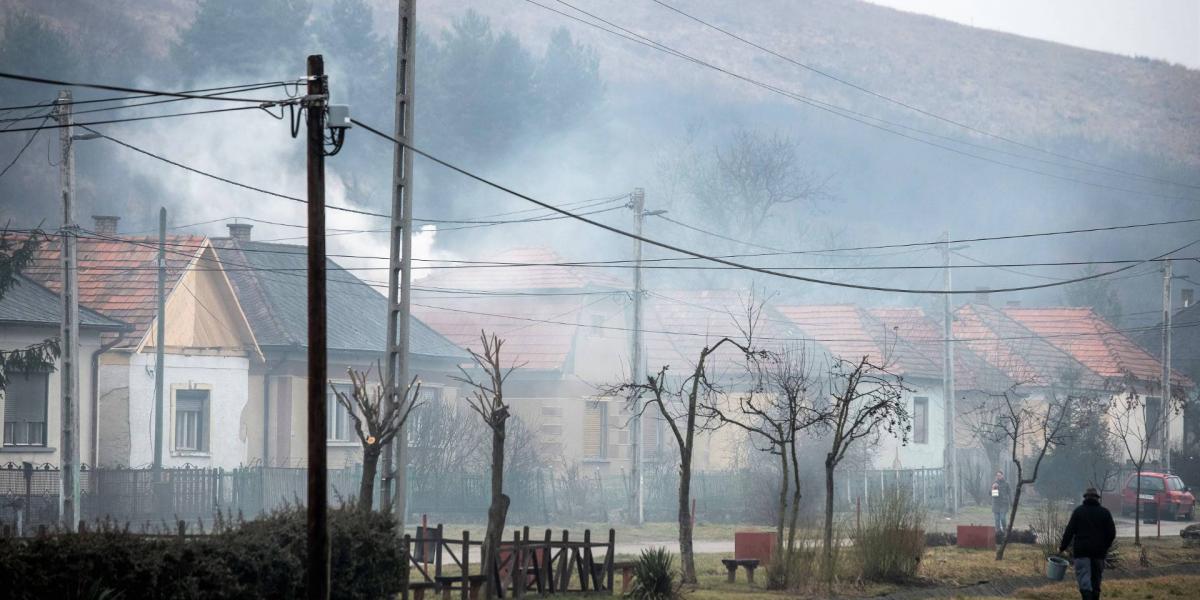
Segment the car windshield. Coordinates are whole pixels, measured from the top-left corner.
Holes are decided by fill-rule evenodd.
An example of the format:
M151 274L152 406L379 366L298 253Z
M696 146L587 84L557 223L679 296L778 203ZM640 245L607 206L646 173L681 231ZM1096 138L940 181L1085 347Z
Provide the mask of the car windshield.
M1176 476L1170 476L1167 481L1170 491L1184 491L1185 486L1180 477Z
M1141 491L1144 493L1164 491L1164 482L1161 477L1147 476L1141 476Z

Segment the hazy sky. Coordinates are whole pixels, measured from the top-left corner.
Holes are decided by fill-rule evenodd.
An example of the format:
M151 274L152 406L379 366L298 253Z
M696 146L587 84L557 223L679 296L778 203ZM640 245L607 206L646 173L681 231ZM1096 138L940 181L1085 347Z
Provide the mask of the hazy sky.
M869 0L874 3L912 12L926 14L978 27L1002 31L1087 48L1127 55L1143 55L1185 65L1200 70L1200 0Z

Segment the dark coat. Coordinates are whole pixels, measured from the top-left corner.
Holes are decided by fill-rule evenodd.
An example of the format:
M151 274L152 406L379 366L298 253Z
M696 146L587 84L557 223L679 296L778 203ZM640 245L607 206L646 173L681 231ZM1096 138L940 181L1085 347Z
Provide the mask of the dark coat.
M1093 498L1086 498L1083 503L1074 510L1061 540L1059 551L1064 551L1073 543L1073 553L1076 558L1085 558L1104 559L1116 536L1115 525L1110 511L1102 506L1098 500Z
M993 513L1005 513L1010 509L1012 501L1011 488L1006 480L1002 480L992 483L998 486L999 496L992 496L993 504Z

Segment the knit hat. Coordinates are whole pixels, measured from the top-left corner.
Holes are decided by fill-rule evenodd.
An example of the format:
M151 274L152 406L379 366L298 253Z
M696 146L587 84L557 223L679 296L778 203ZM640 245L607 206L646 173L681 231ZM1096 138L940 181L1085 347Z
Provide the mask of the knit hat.
M1083 495L1084 498L1092 498L1099 499L1102 497L1095 487L1090 487L1086 489Z

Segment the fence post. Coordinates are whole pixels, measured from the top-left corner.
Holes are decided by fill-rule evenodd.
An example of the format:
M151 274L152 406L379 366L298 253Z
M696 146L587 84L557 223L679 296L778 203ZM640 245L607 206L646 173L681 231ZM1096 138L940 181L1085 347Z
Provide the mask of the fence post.
M565 528L562 532L562 549L560 553L560 558L558 566L558 591L563 592L569 591L570 572L568 571L570 557L569 538L569 533Z
M513 545L511 553L511 589L513 598L520 598L523 596L524 580L521 539L520 531L514 530L513 535Z
M404 584L401 591L401 600L408 600L409 596L409 586L411 574L412 550L413 546L411 536L406 533L403 537L405 551L404 568ZM420 536L418 536L418 546L424 544Z
M435 578L442 576L442 554L443 532L443 525L439 523L436 529L437 535L434 544L435 551L434 552ZM423 541L422 545L428 543Z
M615 529L610 528L608 537L607 552L605 562L605 566L606 586L608 595L613 595L614 591L614 567L613 567L615 552Z
M540 567L543 571L543 595L547 593L552 594L556 591L552 562L552 533L551 529L547 528L544 534L544 546Z
M594 573L593 562L590 549L591 549L590 529L584 529L583 551L580 557L579 564L579 573L581 584L581 590L586 592L589 588L590 581Z
M469 531L463 530L463 543L461 573L462 583L461 600L470 600L470 587L471 587L469 575L470 555L470 540ZM486 568L482 570L486 572Z

